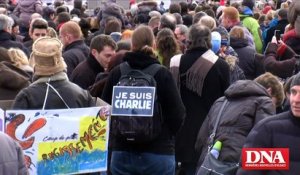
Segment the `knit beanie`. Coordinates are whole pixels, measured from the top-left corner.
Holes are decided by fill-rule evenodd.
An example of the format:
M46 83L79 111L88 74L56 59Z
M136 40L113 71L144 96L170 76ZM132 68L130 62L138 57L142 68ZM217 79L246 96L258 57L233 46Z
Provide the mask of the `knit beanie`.
M211 50L215 53L218 53L219 49L220 51L221 45L221 35L217 32L215 31L211 33L211 42L212 46Z
M243 0L242 3L243 6L247 6L248 7L252 10L253 10L253 8L255 5L255 0Z
M61 72L65 70L67 66L66 66L65 62L62 57L62 50L63 44L56 38L42 37L35 41L32 47L32 53L31 57L34 61L34 75L43 76L48 76Z
M297 74L293 76L293 79L291 83L290 88L293 88L291 87L299 85L300 87L300 72L298 73Z
M228 32L224 27L220 26L216 28L213 30L219 33L220 33L221 37L221 45L229 46L230 36Z

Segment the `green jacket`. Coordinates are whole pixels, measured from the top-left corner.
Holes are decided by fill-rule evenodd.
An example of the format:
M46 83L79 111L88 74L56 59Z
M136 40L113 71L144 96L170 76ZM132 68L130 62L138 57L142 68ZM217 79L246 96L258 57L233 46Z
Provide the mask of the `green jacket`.
M239 16L242 18L242 22L243 26L247 28L253 36L254 41L256 50L258 53L262 53L263 51L263 43L261 37L260 25L259 24L257 20L250 16L242 15Z

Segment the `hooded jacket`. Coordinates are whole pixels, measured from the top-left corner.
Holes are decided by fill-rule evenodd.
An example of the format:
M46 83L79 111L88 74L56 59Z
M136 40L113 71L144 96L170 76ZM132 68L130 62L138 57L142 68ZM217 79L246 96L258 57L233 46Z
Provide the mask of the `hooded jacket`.
M255 124L264 118L268 117L275 114L275 107L273 106L271 98L265 88L259 84L251 80L240 80L230 86L225 92L225 96L218 99L214 104L208 114L199 132L195 147L197 151L201 153L198 163L199 167L201 165L207 153L208 147L208 139L213 130L214 125L218 114L225 99L227 99L228 103L225 107L221 115L221 119L216 132L215 141L218 140L222 142L222 148L218 159L222 161L233 162L238 162L240 158L242 148L248 134Z
M42 6L42 2L39 0L19 0L18 3L18 4L13 13L18 17L19 17L21 22L20 26L29 28L29 23L31 15L34 13L38 13L42 15L43 10Z
M262 53L263 45L261 35L260 25L259 25L257 20L256 20L252 17L253 13L251 9L248 7L244 7L243 14L240 15L243 26L247 28L251 33L253 37L255 45L256 50L258 53Z
M233 38L232 36L230 39L230 45L235 51L238 55L239 60L238 64L241 69L243 70L246 77L246 79L251 79L252 81L255 77L256 79L255 62L255 53L256 53L255 49L249 46L248 43L247 39Z
M0 174L3 175L27 175L28 173L25 163L24 158L23 151L19 144L16 142L11 138L5 134L1 132L0 133L1 152L0 157Z

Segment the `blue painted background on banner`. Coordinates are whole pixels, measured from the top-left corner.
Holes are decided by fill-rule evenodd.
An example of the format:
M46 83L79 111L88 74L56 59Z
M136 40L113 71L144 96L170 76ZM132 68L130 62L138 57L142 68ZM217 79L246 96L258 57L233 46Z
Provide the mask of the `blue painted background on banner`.
M152 117L153 115L154 104L155 92L155 87L142 87L122 86L114 86L113 90L112 105L112 115L123 116L145 116Z
M107 152L105 152L98 150L96 150L92 152L83 151L82 153L78 154L75 156L71 157L66 153L58 158L51 160L43 160L38 162L37 166L37 170L38 170L37 174L45 175L60 174L64 174L76 172L79 168L81 171L85 171L90 172L89 170L101 169L102 167L106 167L107 165L107 159L106 161Z

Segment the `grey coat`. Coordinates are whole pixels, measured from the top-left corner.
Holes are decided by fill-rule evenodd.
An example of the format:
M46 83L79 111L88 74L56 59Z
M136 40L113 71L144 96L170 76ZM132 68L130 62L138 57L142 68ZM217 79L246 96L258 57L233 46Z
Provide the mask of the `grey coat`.
M25 163L24 158L23 152L19 144L16 142L11 138L5 134L1 132L0 133L1 152L0 155L0 174L3 175L27 175L28 173Z
M218 140L222 142L222 146L220 154L219 160L230 162L238 162L240 158L241 150L248 134L255 124L264 118L275 114L275 108L272 103L272 101L265 88L256 82L249 80L239 80L228 88L225 92L225 96L218 99L211 108L198 134L198 135L195 147L197 151L202 152L197 166L201 165L208 150L208 139L213 129L219 111L225 99L228 99L228 103L225 107L223 113L222 111L220 122L217 129L215 140Z

